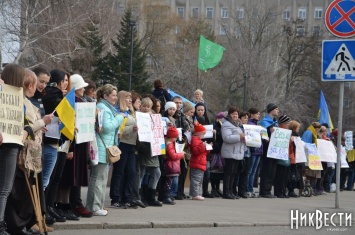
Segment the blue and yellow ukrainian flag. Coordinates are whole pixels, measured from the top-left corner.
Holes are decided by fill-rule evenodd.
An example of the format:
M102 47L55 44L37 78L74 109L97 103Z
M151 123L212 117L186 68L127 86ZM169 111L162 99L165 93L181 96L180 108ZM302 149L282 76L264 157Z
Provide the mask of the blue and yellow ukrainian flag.
M329 127L328 131L328 135L333 128L334 130L334 128L329 112L328 108L324 95L322 91L320 91L320 98L319 111L318 116L319 122L320 124L327 123Z
M74 139L75 119L75 88L73 88L63 99L56 108L55 111L56 111L61 122L59 128L62 134L66 136L69 140L73 140Z

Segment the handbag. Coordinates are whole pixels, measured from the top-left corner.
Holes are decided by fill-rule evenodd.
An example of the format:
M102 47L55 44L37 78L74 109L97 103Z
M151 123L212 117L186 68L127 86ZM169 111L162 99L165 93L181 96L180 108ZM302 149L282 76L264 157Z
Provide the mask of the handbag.
M110 164L114 163L120 160L121 150L116 146L107 147L103 139L99 133L98 134L102 141L105 147L107 156L107 162Z
M213 153L212 155L211 153L211 171L214 172L222 172L224 171L224 167L225 163L224 158L220 155L222 154L216 153L218 154Z
M280 159L277 161L277 165L278 163L279 165L287 167L291 165L290 159L288 157L287 160Z

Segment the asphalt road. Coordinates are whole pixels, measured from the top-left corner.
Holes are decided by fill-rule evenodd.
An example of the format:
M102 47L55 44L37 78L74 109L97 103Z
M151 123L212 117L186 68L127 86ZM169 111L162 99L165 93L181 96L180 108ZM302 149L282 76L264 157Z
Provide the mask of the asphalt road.
M304 227L300 228L297 230L292 230L287 226L266 226L252 227L241 226L237 227L223 227L201 228L173 228L165 229L161 228L155 229L152 228L148 229L116 229L80 230L57 230L49 235L114 235L118 234L121 235L142 235L140 234L149 235L180 235L184 234L193 235L233 235L237 234L246 235L284 235L286 234L295 235L355 235L355 227L344 229L344 228L340 231L329 231L325 228L318 230L314 228Z

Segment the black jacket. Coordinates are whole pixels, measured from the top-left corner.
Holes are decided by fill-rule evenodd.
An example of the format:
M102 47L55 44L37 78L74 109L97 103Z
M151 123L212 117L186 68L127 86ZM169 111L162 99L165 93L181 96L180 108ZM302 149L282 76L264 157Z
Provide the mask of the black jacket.
M45 116L45 112L42 101L43 93L42 93L39 91L37 89L33 97L29 98L30 102L34 105L40 110L41 116L41 117Z
M52 113L64 97L62 91L56 87L47 86L45 89L45 94L42 98L43 105L45 112L45 114L49 114ZM58 139L51 138L47 137L44 136L43 142L45 143L43 144L58 144ZM58 114L54 113L55 116L58 116L56 115Z

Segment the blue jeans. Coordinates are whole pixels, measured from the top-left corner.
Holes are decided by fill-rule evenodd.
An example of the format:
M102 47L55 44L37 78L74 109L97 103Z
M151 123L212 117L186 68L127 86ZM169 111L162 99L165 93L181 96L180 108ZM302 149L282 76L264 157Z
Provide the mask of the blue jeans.
M44 145L43 150L43 185L45 190L48 185L50 180L51 175L56 164L57 158L57 148L55 148L49 145Z
M177 195L178 187L178 183L179 177L177 176L173 176L169 177L173 180L172 181L170 195L174 197Z
M257 169L260 161L260 156L251 155L249 161L249 165L247 179L246 192L253 192L253 188L254 180L256 172Z

